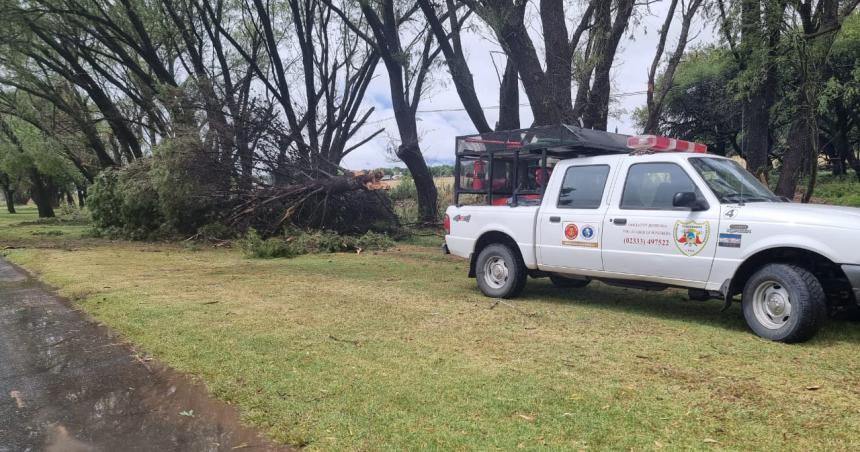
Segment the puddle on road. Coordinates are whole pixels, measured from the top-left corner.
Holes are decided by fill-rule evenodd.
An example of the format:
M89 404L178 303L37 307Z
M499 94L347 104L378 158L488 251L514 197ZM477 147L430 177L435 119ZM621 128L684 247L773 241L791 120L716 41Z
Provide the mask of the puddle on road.
M0 405L0 437L11 432L11 443L0 444L0 452L23 450L71 451L156 450L163 452L173 451L286 450L276 448L255 430L241 425L236 408L210 397L203 386L192 382L186 377L153 361L143 360L106 328L100 326L49 293L39 284L29 280L13 267L0 261L0 318L0 398L7 398Z

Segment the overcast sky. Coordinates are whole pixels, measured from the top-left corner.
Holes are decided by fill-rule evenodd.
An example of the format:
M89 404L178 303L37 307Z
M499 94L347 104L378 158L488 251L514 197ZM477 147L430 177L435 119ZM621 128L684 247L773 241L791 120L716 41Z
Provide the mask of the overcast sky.
M476 133L470 121L462 106L445 68L441 67L437 72L429 93L419 104L418 125L422 135L421 148L429 165L453 162L455 136ZM660 28L668 6L666 1L651 6L651 15L640 6L638 23L632 24L619 47L612 73L613 86L612 95L644 91L647 86L647 72L653 58ZM368 144L354 151L344 159L343 166L352 169L365 169L403 165L393 160L387 149L398 141L396 125L390 105L390 96L385 68L380 64L375 78L369 87L365 101L366 105L376 107L368 126L363 130L368 133L379 128L386 128L385 132ZM469 32L463 36L463 45L468 57L478 93L490 125L497 121L498 109L487 108L498 104L499 81L493 63L502 72L506 61L499 47L487 33ZM618 117L610 117L608 130L631 134L637 132L632 117L634 109L645 104L645 95L624 95L616 98L617 102L609 108L618 113ZM691 36L697 36L687 48L709 43L714 39L713 29L700 18L691 27ZM528 127L532 122L532 113L527 105L521 108L521 126ZM673 48L678 40L675 26L667 44L667 51ZM521 88L520 102L525 105L528 100ZM578 16L578 11L571 12Z

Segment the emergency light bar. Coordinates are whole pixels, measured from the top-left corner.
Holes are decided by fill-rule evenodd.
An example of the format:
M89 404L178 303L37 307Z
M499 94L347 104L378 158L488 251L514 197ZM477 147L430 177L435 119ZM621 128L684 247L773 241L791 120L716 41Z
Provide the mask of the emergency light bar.
M657 152L684 152L707 153L707 146L704 144L666 137L653 135L640 135L628 137L627 142L627 146L632 149L639 150L649 150Z

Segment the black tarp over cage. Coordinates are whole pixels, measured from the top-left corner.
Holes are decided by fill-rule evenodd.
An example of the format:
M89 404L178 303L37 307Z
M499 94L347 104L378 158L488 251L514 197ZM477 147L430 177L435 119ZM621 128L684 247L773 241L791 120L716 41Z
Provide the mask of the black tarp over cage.
M550 161L587 156L631 152L626 143L629 136L566 125L557 125L456 137L456 156L454 174L454 204L461 206L461 195L479 195L487 205L507 205L511 206L540 204L551 170L549 166Z

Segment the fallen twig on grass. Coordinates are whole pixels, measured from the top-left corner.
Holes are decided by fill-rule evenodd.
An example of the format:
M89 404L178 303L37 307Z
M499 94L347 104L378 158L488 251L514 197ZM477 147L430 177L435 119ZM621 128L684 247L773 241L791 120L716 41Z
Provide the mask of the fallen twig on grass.
M359 347L361 346L360 342L356 340L342 339L330 334L329 337L330 339L338 342L342 342L351 344L356 346Z
M147 363L146 361L151 361L151 358L145 357L142 358L140 355L136 354L132 357L141 364L142 364L147 371L151 373L153 372L151 368Z
M523 315L527 317L533 317L537 316L537 313L529 313L522 310L516 306L512 304L501 299L496 299L489 309L491 310L495 308L499 304L503 304L513 309Z

